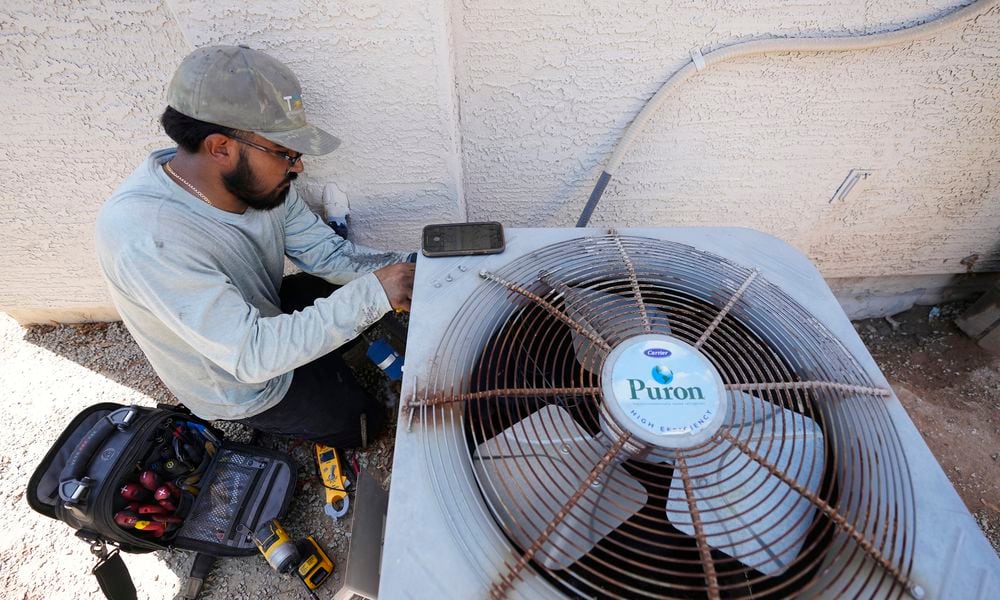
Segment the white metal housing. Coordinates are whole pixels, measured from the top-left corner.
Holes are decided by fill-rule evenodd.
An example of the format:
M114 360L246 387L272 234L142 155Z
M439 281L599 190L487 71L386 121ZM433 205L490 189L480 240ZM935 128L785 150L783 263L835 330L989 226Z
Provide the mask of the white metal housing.
M441 335L473 290L486 283L477 275L482 270L494 270L541 247L578 237L605 235L602 229L507 229L507 251L497 255L429 259L421 256L418 260L407 351L381 571L380 594L382 598L486 598L498 566L514 558L511 549L484 504L466 455L430 457L431 453L448 453L444 440L434 440L438 430L419 426L419 410L410 429L405 399L419 397L432 366ZM903 446L915 496L914 564L910 573L914 596L928 598L1000 598L1000 562L894 394L885 400ZM804 255L778 239L752 230L732 228L619 229L619 234L655 238L685 244L759 270L762 277L781 288L827 327L878 385L890 387L817 270ZM558 597L560 592L529 570L514 586L511 597ZM448 465L447 472L430 473L431 464ZM878 589L857 589L860 596L877 596Z

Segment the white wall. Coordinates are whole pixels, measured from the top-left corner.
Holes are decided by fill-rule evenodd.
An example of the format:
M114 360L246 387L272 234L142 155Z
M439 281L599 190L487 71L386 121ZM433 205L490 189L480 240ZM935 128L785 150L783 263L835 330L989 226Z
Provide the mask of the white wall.
M0 79L7 90L0 96L3 119L0 164L3 210L0 217L0 307L24 321L109 317L107 296L95 261L92 234L94 218L103 200L150 150L171 145L155 122L163 107L163 91L177 63L195 45L242 43L265 50L290 65L302 81L309 119L343 139L341 149L325 158L306 158L307 175L301 178L307 197L318 207L324 183L336 182L351 199L357 241L383 247L414 247L423 221L462 220L457 127L446 6L441 2L418 0L375 2L274 1L270 2L159 0L84 2L0 2Z
M240 0L169 0L180 28L193 46L242 43L267 51L288 65L301 80L308 119L341 138L342 144L334 154L307 161L304 182L307 195L319 207L323 184L334 181L352 199L352 221L359 241L381 247L416 248L421 222L461 220L464 215L459 206L460 167L447 27L448 15L444 2L429 0L330 2L320 0L252 2Z
M98 206L148 149L165 145L155 127L155 115L172 68L186 52L184 42L159 3L110 2L104 4L73 2L62 4L17 1L0 2L0 114L6 115L0 127L0 298L1 308L20 309L69 307L101 316L100 306L108 304L94 258L93 223Z
M591 221L591 225L742 225L777 235L807 251L827 277L965 272L959 260L974 253L989 254L1000 239L1000 12L996 8L973 24L908 46L844 54L778 55L737 60L705 71L686 83L664 106L628 154ZM690 48L710 49L754 37L864 34L916 24L961 4L961 0L860 2L850 0L777 2L748 0L603 3L579 0L539 3L529 0L486 0L463 4L462 26L457 34L466 195L471 219L499 219L512 224L573 224L622 131L667 76L687 61ZM828 202L851 168L876 170L868 191L837 206ZM995 251L979 268L1000 268Z
M495 218L511 225L572 225L622 130L690 50L771 34L792 36L865 33L914 24L953 8L962 0L892 0L861 3L849 0L737 1L431 0L366 1L272 0L267 2L167 0L33 2L0 2L0 111L9 117L0 124L0 307L23 319L107 316L107 300L93 256L92 223L101 202L149 150L169 144L156 125L165 83L191 45L240 42L268 51L291 66L302 81L310 119L344 139L341 149L327 157L306 160L305 194L315 203L326 182L335 182L351 196L356 238L379 247L414 247L424 222ZM829 278L964 272L960 259L979 252L978 270L997 270L1000 231L1000 9L970 24L905 47L838 55L778 55L733 61L696 76L668 101L628 155L591 221L596 225L743 225L773 233L806 250ZM871 187L842 204L827 201L851 168L875 169Z

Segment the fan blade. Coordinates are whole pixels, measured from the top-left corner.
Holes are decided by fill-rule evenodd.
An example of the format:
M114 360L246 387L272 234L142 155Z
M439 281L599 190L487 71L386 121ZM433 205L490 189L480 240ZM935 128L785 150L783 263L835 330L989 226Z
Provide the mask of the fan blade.
M688 473L692 482L696 505L708 543L712 547L769 576L781 574L800 552L815 510L809 501L734 446L723 443L688 461ZM817 424L811 418L739 391L727 424L734 435L749 445L768 463L777 467L815 494L820 485L825 461L823 436ZM676 527L688 535L694 535L695 531L681 475L675 472L666 504L667 518Z
M759 429L764 422L775 417L775 414L779 407L754 395L739 391L728 391L734 402L727 408L728 412L726 417L725 426L734 429L755 427Z
M609 341L647 332L642 323L637 317L638 311L635 299L617 294L596 290L571 287L559 282L551 281L546 275L540 280L562 294L564 298L566 314L593 337ZM607 353L592 343L587 336L571 330L572 341L577 362L585 369L593 373L599 373ZM667 334L671 333L669 319L663 311L646 304L646 314L653 332Z
M569 503L608 449L600 440L592 437L576 423L569 413L560 407L548 405L478 446L473 457L476 476L493 512L506 531L523 550L531 547ZM548 569L564 569L585 555L602 539L646 505L648 497L644 487L622 468L619 461L613 460L593 484L586 487L579 498L540 546L533 559Z

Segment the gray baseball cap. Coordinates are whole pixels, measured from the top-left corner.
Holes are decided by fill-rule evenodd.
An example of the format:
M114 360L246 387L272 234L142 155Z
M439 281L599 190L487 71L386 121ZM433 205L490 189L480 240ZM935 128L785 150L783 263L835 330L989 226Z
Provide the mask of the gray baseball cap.
M242 46L214 46L199 48L183 59L169 84L166 95L167 104L180 113L199 120L240 130L253 132L275 143L304 154L321 155L331 152L340 144L340 140L320 128L307 124L299 81L288 67L267 54Z

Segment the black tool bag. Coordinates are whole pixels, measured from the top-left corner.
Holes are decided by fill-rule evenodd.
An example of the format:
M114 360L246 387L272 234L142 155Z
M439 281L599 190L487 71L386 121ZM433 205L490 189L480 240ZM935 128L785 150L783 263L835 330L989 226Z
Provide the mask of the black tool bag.
M222 433L178 406L151 408L105 403L91 406L79 414L61 434L30 479L27 492L28 504L36 511L69 524L101 560L94 572L108 598L135 598L135 590L117 550L136 553L163 549L195 551L206 557L239 556L257 552L250 534L267 520L284 517L295 488L296 468L288 455L276 451L226 441ZM193 598L212 563L199 556L193 575L197 581L182 595Z

